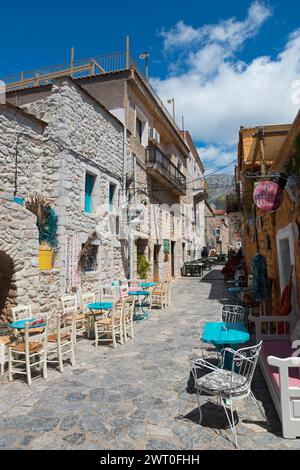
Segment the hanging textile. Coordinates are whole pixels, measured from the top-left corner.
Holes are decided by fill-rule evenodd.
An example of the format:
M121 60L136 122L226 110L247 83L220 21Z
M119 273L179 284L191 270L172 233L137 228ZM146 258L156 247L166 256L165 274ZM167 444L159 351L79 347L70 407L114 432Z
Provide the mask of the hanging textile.
M265 300L270 296L271 292L271 284L269 278L268 278L266 261L265 257L258 253L253 257L252 262L253 281L252 286L252 296L256 301L261 302Z

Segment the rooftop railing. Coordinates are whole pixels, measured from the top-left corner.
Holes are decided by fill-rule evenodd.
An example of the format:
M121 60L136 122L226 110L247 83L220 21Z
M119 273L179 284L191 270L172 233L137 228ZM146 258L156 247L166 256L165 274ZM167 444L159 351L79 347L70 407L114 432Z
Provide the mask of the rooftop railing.
M76 79L89 76L129 70L131 65L133 65L155 100L160 107L164 112L168 119L178 132L181 133L181 131L161 99L153 88L136 62L134 58L125 51L121 51L108 54L76 60L72 60L61 64L41 68L29 71L23 71L3 77L2 78L6 86L6 91L16 90L22 88L31 87L41 85L51 84L54 79L68 75Z

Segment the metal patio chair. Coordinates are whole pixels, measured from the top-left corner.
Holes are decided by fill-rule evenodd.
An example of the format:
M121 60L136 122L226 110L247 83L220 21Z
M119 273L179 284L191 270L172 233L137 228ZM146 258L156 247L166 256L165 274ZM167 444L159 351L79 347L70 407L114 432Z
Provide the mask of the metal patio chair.
M220 367L215 366L211 363L203 359L199 358L193 361L191 370L194 380L194 386L196 390L199 413L199 422L202 423L202 414L200 400L200 396L202 392L209 395L217 397L217 403L223 406L226 416L234 438L234 445L238 448L237 436L235 427L233 401L240 400L250 397L262 415L265 420L266 418L265 414L251 391L251 384L261 349L262 341L257 345L240 349L236 351L226 347L222 352L223 362ZM232 366L231 370L225 370L223 367L225 356L228 353L232 355ZM206 375L199 377L199 372L205 370L209 371ZM228 409L230 409L230 416Z

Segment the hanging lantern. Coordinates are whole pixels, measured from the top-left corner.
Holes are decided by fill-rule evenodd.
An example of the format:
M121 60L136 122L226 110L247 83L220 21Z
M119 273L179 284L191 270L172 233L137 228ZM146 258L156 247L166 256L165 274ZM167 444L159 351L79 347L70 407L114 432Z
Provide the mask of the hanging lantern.
M282 188L276 183L272 181L265 181L260 183L255 187L253 195L254 201L258 208L265 212L271 212L277 209L282 205L284 196Z
M287 183L286 188L291 199L294 203L297 203L300 199L300 176L290 176L288 179Z

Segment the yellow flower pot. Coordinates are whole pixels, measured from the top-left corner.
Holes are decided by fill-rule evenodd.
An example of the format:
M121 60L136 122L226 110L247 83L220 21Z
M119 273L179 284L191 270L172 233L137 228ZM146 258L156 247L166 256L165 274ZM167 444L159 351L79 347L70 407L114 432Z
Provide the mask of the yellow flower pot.
M53 253L51 248L46 245L42 245L39 249L39 256L38 254L39 262L39 269L42 270L51 270L53 266Z

